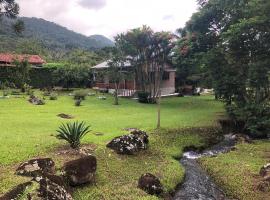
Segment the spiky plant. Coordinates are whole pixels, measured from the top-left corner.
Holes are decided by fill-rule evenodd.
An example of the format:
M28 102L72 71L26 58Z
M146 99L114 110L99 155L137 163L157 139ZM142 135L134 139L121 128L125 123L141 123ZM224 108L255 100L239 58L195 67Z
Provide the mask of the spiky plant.
M88 133L90 132L89 127L90 129L90 126L86 126L85 123L86 122L78 122L77 120L77 122L62 124L57 131L58 133L58 135L56 137L61 140L66 140L70 145L73 149L79 148L81 139Z

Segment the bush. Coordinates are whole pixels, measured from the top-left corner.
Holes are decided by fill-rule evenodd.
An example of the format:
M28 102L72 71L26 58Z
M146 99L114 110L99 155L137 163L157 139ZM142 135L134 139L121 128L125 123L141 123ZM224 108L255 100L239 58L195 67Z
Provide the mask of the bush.
M75 99L75 106L80 106L81 104L82 99L81 101L81 99L77 99L76 101Z
M9 91L7 90L3 90L3 96L5 97L9 95Z
M12 90L14 91L11 91L11 95L21 95L21 92L16 90Z
M138 93L138 101L141 103L149 103L149 94L150 93L141 91L139 92Z
M47 90L43 92L43 96L51 96L51 92Z
M87 91L83 90L77 90L79 91L75 91L74 94L74 99L76 100L80 100L78 99L82 100L86 100L85 99L88 94Z
M88 133L90 132L89 127L90 129L90 126L86 126L84 122L76 122L72 123L62 124L57 131L59 133L56 137L61 140L65 140L70 144L71 148L75 149L79 147L81 143L81 139Z
M266 138L270 132L270 107L269 103L255 104L257 103L249 103L244 106L241 107L232 105L231 106L227 106L227 111L231 119L235 120L236 122L243 121L245 125L245 132L254 138Z
M49 99L52 100L57 100L57 94L55 93L51 93Z

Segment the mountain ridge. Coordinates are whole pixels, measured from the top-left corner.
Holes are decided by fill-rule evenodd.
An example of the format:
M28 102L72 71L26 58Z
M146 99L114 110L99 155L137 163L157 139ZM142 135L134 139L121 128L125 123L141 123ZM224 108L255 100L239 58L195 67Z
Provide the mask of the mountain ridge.
M23 21L25 25L25 29L20 36L16 35L12 30L12 24L14 20L7 19L3 19L0 23L0 36L4 36L9 37L15 40L21 38L32 39L40 41L48 48L53 50L58 49L67 49L80 48L88 50L93 50L100 49L104 47L110 47L115 44L109 39L102 35L96 34L97 35L86 36L80 33L78 33L56 23L45 20L46 19L31 17L32 18L26 17L21 17L17 18Z

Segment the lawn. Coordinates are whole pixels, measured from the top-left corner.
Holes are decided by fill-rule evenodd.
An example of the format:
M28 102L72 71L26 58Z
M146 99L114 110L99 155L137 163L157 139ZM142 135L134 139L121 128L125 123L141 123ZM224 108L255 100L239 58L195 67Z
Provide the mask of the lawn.
M46 105L42 106L34 106L27 102L27 98L22 98L0 99L0 139L3 144L0 148L0 164L8 164L24 160L45 152L60 144L60 142L54 137L56 130L62 122L71 121L56 117L60 113L69 114L75 116L75 120L84 121L91 126L92 133L87 136L82 142L102 144L107 141L118 135L124 134L123 128L137 127L147 130L153 130L156 125L156 105L140 104L133 100L121 99L119 106L114 106L112 98L108 96L108 100L100 100L95 97L89 97L83 102L81 107L75 107L73 97L65 96L60 96L57 101L46 101ZM162 101L161 124L163 128L176 128L193 127L210 126L215 119L216 113L222 111L222 104L214 100L212 96L206 96L202 97L169 98ZM102 136L96 136L95 133L102 133Z
M248 200L265 200L270 199L270 192L259 192L256 188L258 183L259 177L259 171L261 167L270 161L270 141L264 140L256 141L252 144L238 144L236 147L236 151L232 151L226 154L223 154L216 157L210 158L204 158L200 161L202 165L206 170L214 179L219 185L223 187L227 194L232 197L239 199Z
M154 174L160 178L166 191L172 191L178 183L182 181L184 176L184 170L174 157L180 157L184 147L192 144L197 146L206 144L201 134L212 132L211 128L200 129L203 127L214 126L216 117L223 110L223 106L211 96L177 98L178 97L162 99L162 130L154 131L156 123L156 105L140 104L133 100L121 99L121 106L114 106L112 97L108 96L107 100L100 100L95 97L89 97L83 102L81 107L75 107L73 98L62 94L57 101L46 100L46 106L34 106L27 102L27 98L20 98L0 99L0 139L1 143L0 150L0 194L5 192L17 184L27 179L14 176L14 170L19 163L33 157L42 156L53 157L59 169L65 162L76 157L56 154L59 148L65 147L65 143L57 140L54 136L58 127L62 122L73 121L61 119L56 114L63 113L75 116L75 120L82 120L91 125L92 132L84 138L83 143L93 145L93 154L98 158L97 186L88 186L76 190L73 199L157 199L148 195L136 187L138 178L144 173L149 172ZM106 142L118 135L126 134L123 128L140 128L148 131L150 135L150 146L148 150L135 156L120 156L105 147Z

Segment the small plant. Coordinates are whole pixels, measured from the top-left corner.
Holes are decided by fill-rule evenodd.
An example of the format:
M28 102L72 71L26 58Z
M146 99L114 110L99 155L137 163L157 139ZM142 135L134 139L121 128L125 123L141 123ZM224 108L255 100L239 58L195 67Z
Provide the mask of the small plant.
M79 148L81 140L86 134L90 132L90 126L86 126L85 123L86 122L77 122L79 121L71 123L63 124L62 124L57 131L58 133L58 135L56 137L61 140L66 140L70 145L73 149Z
M9 91L7 90L3 90L3 96L6 97L9 95Z
M74 98L75 100L82 99L80 100L85 100L86 96L88 95L87 91L81 90L77 90L79 91L75 91L74 94Z
M150 93L146 92L140 91L142 92L138 92L138 101L141 103L149 103L149 94Z
M43 96L50 96L51 94L51 92L47 90L43 92Z
M49 99L52 100L57 100L57 94L55 93L51 93Z
M81 102L82 100L81 99L77 99L76 101L75 99L75 106L81 106Z
M25 83L23 87L25 92L28 94L26 95L32 95L30 94L34 91L32 91L32 87L29 85Z
M11 91L11 95L20 95L22 94L18 91L16 90L12 90L14 91Z

